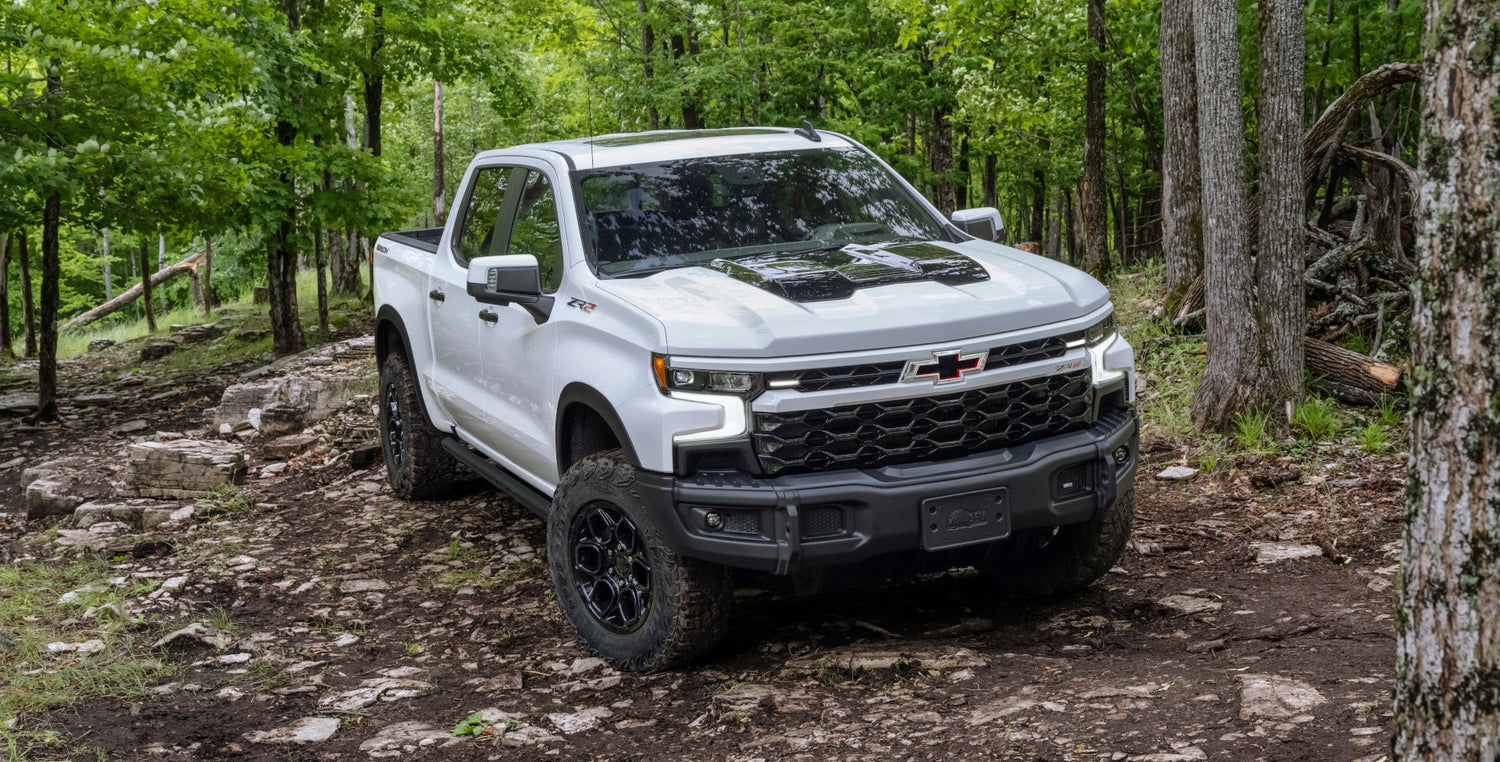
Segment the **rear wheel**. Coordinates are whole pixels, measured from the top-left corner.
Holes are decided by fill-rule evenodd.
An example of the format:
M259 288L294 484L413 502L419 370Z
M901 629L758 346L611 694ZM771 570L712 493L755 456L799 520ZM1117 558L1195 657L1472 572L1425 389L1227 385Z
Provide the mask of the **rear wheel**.
M729 569L676 555L663 541L654 520L640 500L634 486L635 470L621 450L613 450L584 457L565 473L555 495L547 530L548 563L561 610L583 640L599 655L621 669L637 671L664 669L687 662L712 647L726 632L733 582Z
M460 463L442 447L443 434L428 421L423 410L416 381L403 355L398 352L387 357L380 367L380 395L379 418L383 454L392 491L400 498L411 500L440 498L449 493L460 474Z
M1004 595L1021 598L1041 598L1061 595L1084 588L1107 573L1123 553L1133 522L1134 513L1133 490L1122 492L1106 511L1087 522L1062 527L1024 530L1007 540L996 544L976 568Z

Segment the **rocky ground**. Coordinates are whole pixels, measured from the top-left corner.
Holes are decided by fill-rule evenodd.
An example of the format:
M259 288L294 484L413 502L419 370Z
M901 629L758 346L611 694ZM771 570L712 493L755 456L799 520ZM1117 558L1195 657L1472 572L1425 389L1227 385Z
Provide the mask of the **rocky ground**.
M973 573L954 573L806 599L746 591L738 596L732 638L693 669L644 676L617 673L586 652L555 609L544 570L542 522L515 504L477 486L456 500L418 505L393 499L375 451L369 342L356 339L267 367L252 359L168 372L135 367L137 347L114 347L65 364L66 424L38 428L0 419L0 560L17 567L102 557L108 573L86 589L45 591L81 640L53 643L40 655L1 656L36 660L20 673L32 677L126 656L111 642L86 639L90 621L117 620L134 636L133 658L158 659L139 688L88 696L68 705L1 719L30 756L122 759L697 759L1378 760L1392 730L1393 627L1391 605L1404 476L1403 458L1324 446L1281 457L1241 456L1211 474L1162 471L1185 462L1178 447L1148 432L1134 543L1117 568L1091 590L1065 600L1035 603L996 598ZM245 482L238 489L212 488L210 473ZM107 589L112 603L83 608Z

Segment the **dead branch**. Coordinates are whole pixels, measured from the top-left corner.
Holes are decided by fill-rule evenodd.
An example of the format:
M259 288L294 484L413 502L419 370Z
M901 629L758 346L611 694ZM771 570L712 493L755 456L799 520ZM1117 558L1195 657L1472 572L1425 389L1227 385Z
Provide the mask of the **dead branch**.
M62 326L60 331L66 331L85 325L115 312L128 305L143 294L143 285L137 281L135 285L108 301L71 319ZM176 263L151 274L150 283L154 288L181 274L190 273L196 278L198 269L208 249L205 249Z

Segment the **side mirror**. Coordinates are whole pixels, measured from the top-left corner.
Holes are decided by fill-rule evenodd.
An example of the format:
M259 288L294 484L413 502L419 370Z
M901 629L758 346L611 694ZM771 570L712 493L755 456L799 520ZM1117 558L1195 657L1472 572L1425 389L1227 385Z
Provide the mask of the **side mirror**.
M504 306L514 302L529 311L538 324L543 322L550 316L554 297L542 294L539 265L534 255L526 254L508 255L479 257L470 260L467 271L467 293L481 303Z
M982 240L991 241L998 241L1002 238L1004 230L1003 222L999 211L992 206L954 211L950 219L956 226L968 234Z

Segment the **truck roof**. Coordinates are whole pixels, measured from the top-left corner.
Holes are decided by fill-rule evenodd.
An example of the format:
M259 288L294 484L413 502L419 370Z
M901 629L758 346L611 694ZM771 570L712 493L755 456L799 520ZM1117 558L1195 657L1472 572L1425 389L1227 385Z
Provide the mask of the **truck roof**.
M582 138L525 144L506 149L481 152L477 158L488 159L534 151L564 154L578 170L725 155L852 147L851 141L836 133L816 131L819 141L808 139L808 132L779 127L737 127L733 128L694 130L663 130L633 133L619 133Z

